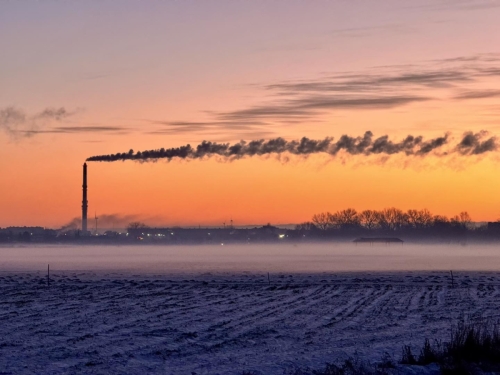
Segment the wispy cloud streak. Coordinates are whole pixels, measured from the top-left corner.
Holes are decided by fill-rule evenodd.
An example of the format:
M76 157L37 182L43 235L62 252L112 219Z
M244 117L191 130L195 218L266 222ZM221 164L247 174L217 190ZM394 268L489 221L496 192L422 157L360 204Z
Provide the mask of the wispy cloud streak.
M215 119L219 121L268 121L273 122L285 121L289 119L307 121L333 111L390 109L435 100L465 100L490 98L499 95L497 89L475 90L474 85L500 78L500 56L495 54L483 54L429 62L418 65L382 67L372 69L366 72L354 73L350 72L334 74L317 79L276 82L261 86L261 88L272 95L263 103L236 110L214 113Z
M443 0L439 1L433 1L426 4L414 5L408 8L428 10L433 11L448 11L452 10L463 11L470 11L487 10L500 7L500 0Z
M55 127L45 130L33 131L29 132L33 134L54 133L64 134L79 133L117 133L124 134L130 131L130 129L126 127L101 126L73 126L75 127L67 126L61 127Z
M320 121L335 113L352 111L392 110L411 105L417 105L434 101L447 102L477 100L500 97L495 84L500 78L500 54L490 53L427 61L412 65L400 65L376 67L361 72L348 72L329 74L317 79L308 79L281 81L265 84L251 85L264 93L262 101L232 110L209 111L207 121L156 121L146 120L151 124L164 126L159 129L153 129L150 134L167 134L202 133L206 136L223 132L230 133L237 139L241 137L244 130L262 134L271 130L276 134L276 127L292 124L311 124L315 121Z
M306 97L283 101L267 105L257 106L246 109L218 114L219 118L225 120L243 120L251 118L268 119L279 119L296 118L309 119L311 116L337 109L341 110L350 109L385 109L392 108L412 103L426 101L432 99L424 96L366 96L350 97L340 96L312 95Z
M52 123L63 121L74 114L62 107L58 108L47 108L40 112L31 116L27 114L21 109L12 106L0 109L0 129L9 135L13 139L18 140L24 138L30 137L36 134L43 128Z
M463 100L470 99L480 99L495 98L500 97L500 90L468 90L470 91L463 92L458 95L455 96L455 99Z

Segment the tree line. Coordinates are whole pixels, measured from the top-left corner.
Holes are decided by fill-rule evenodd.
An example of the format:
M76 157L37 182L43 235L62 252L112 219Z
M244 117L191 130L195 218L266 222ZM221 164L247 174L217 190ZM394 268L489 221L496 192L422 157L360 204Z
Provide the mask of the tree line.
M469 214L464 211L450 218L445 216L432 214L429 210L425 209L420 210L412 209L405 211L392 207L379 210L366 210L359 212L353 208L349 208L332 213L328 212L324 212L313 215L312 220L298 225L295 229L302 230L316 230L328 231L343 230L377 230L387 232L391 232L407 230L423 230L427 229L446 230L458 230L465 231L471 228L472 220Z

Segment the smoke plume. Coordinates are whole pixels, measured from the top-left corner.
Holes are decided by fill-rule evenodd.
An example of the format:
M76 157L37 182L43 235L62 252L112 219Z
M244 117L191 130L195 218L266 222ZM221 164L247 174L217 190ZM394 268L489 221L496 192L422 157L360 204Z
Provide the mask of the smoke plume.
M116 228L125 228L132 222L140 220L145 220L140 215L132 214L98 214L98 228L103 228L107 229ZM62 226L58 231L60 233L67 231L80 229L82 225L81 217L77 217ZM88 219L89 227L92 231L94 227L94 218L91 214Z
M485 140L487 132L483 131L477 133L466 132L456 145L449 150L442 149L450 143L450 134L425 141L422 136L414 136L410 135L399 141L393 141L386 135L374 139L372 131L367 131L363 136L353 137L343 134L336 143L333 138L329 137L319 140L315 140L304 137L299 140L288 141L280 137L268 140L256 140L248 142L242 141L234 144L203 141L195 147L187 145L176 148L150 150L134 152L131 148L130 152L88 157L89 162L96 161L109 162L130 160L141 161L155 161L159 159L165 159L169 161L174 158L187 159L199 159L205 157L218 156L231 160L237 159L249 156L288 153L295 155L308 155L320 153L324 153L334 156L342 151L351 155L386 155L401 154L407 156L423 156L443 150L442 155L455 152L464 155L476 155L498 150L498 145L495 136Z
M465 155L477 155L497 150L498 146L496 137L494 136L484 140L483 139L488 133L485 131L481 131L475 134L472 132L466 132L463 137L459 144L457 145L456 149L460 154Z
M81 227L81 222L82 224L81 218L74 218L69 222L65 224L58 229L57 228L58 233L62 233L67 231L80 229Z

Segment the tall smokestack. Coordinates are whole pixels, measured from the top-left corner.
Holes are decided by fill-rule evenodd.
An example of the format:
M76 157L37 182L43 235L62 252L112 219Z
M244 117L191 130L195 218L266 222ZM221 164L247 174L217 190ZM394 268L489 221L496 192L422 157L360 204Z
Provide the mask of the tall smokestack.
M83 235L87 235L87 212L88 208L87 193L87 165L88 164L84 163L83 168L83 183L82 188L83 188L82 209L82 229Z

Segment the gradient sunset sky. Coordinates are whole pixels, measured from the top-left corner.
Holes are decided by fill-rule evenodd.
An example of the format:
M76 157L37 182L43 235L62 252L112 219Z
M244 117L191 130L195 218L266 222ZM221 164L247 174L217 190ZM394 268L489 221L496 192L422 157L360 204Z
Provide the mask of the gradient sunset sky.
M322 154L306 157L283 154L251 157L230 161L217 158L147 162L89 163L89 216L115 217L103 225L121 227L136 219L151 225L221 225L233 218L235 225L297 223L310 220L314 213L343 209L428 208L432 213L451 216L466 210L476 222L500 219L500 149L477 154L452 152L466 131L490 139L500 134L500 0L346 1L264 0L154 1L5 1L0 2L0 226L35 225L57 228L80 216L82 163L91 155L196 145L202 141L233 142L282 137L286 139L362 136L366 131L398 141L409 135L432 138L450 134L447 148L426 156Z

